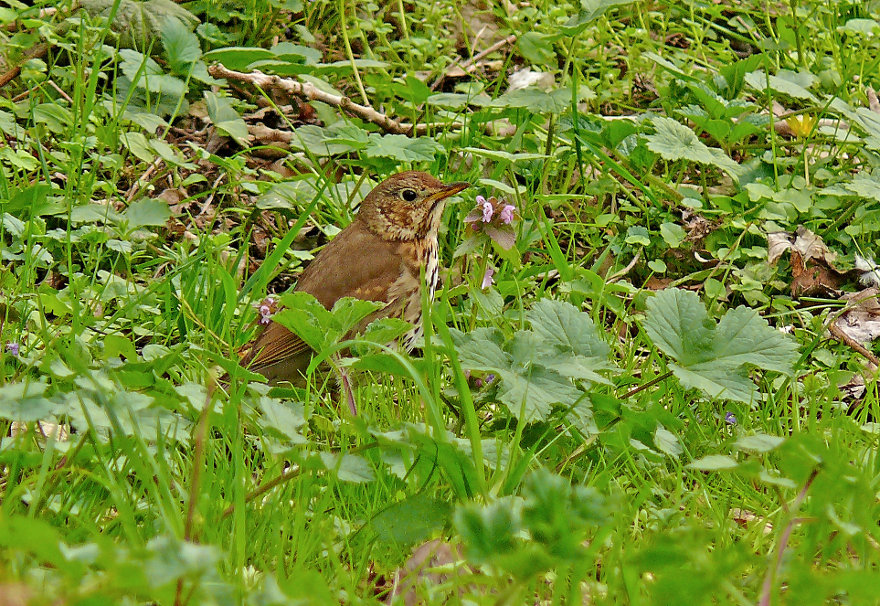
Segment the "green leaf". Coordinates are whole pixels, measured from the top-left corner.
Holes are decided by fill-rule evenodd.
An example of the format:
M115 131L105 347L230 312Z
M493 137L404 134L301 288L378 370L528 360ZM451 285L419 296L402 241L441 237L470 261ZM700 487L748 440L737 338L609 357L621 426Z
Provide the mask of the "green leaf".
M758 70L746 74L744 78L746 83L750 86L759 91L765 91L768 87L775 92L783 94L796 99L808 100L814 103L818 103L817 98L802 85L805 84L809 85L811 81L801 81L797 78L770 75L769 77L763 70ZM785 70L780 70L781 75Z
M661 425L658 425L654 433L654 443L658 450L672 457L676 458L683 453L683 449L676 436Z
M562 88L547 92L536 87L529 87L508 92L495 99L489 106L501 107L524 108L534 113L540 114L553 113L561 113L567 109L571 103L572 97L571 89Z
M771 327L752 309L741 307L728 311L717 325L709 318L705 307L694 292L668 288L648 300L644 329L656 346L678 363L669 365L685 386L701 389L711 396L749 402L753 400L756 388L747 375L747 365L788 374L793 372L792 366L797 357L796 345L789 337Z
M414 138L403 135L394 134L381 136L374 133L369 136L369 140L363 152L368 158L379 157L389 158L403 162L432 162L438 154L445 154L445 148L432 138L428 137L418 137Z
M172 216L167 202L157 198L145 198L132 203L122 214L122 218L128 222L129 229L132 229L145 226L162 226Z
M503 337L499 329L489 328L479 328L466 335L454 329L450 329L462 367L472 370L498 371L508 369L511 365L510 356L502 350Z
M452 506L446 501L435 498L422 491L390 506L380 512L371 520L371 524L377 533L379 540L391 543L401 547L406 547L425 540L435 531L442 529L451 516Z
M512 552L516 545L515 539L521 526L521 517L522 501L515 497L504 497L484 506L474 503L468 503L459 507L455 515L455 526L464 541L469 559L479 563L487 563L497 556Z
M258 403L263 414L260 425L268 429L273 429L288 438L294 444L304 444L309 441L298 431L306 422L303 405L299 403L292 404L262 395Z
M161 37L163 50L171 72L183 76L188 76L194 63L201 57L201 50L197 36L190 28L178 19L167 19L161 27Z
M273 316L273 320L290 330L316 351L321 351L327 343L331 342L340 335L336 334L331 312L325 309L313 296L303 292L292 292L281 295L279 302L284 308Z
M528 61L535 64L548 64L552 62L556 56L553 46L553 37L549 35L540 33L535 31L527 31L518 38L517 45L521 55Z
M200 21L194 15L171 0L119 0L117 9L110 27L113 32L119 35L120 47L146 49L159 40L163 27L171 20L177 21L190 29L194 28ZM81 5L91 15L109 18L118 0L82 0Z
M726 455L709 455L693 461L686 467L701 471L710 471L731 470L736 469L739 465L736 460Z
M686 236L685 230L679 225L674 223L667 222L660 225L659 231L666 244L671 248L678 248L684 240Z
M569 19L561 28L566 35L573 36L583 31L592 22L601 16L611 8L618 6L631 4L633 0L581 0L580 8L577 14Z
M736 178L738 173L739 165L727 156L722 150L708 147L698 139L695 133L689 128L679 123L674 119L662 116L655 116L652 120L655 130L654 134L646 136L647 147L668 161L685 160L716 166Z
M375 474L371 466L367 460L360 456L344 453L335 453L323 452L319 454L321 460L328 471L335 472L336 476L340 481L354 483L367 483L375 480Z
M249 133L245 122L233 107L231 99L218 95L211 91L204 91L204 96L209 117L217 129L236 140L239 145L247 146Z
M738 449L743 450L760 453L768 452L778 447L785 441L784 437L761 434L757 434L749 436L743 436L736 440L734 444Z
M31 382L10 383L0 388L0 418L12 421L32 422L44 419L54 411L54 404L44 396L48 386L45 382Z
M511 370L501 369L497 371L501 379L498 396L501 401L516 418L523 422L528 422L546 419L555 403L573 407L584 394L572 385L570 381L556 372L539 366L534 366L523 372L515 372Z
M586 358L593 358L604 361L610 353L610 347L600 338L599 333L589 316L567 302L545 298L537 302L526 313L526 317L535 332L545 343L558 347L562 351L571 353Z

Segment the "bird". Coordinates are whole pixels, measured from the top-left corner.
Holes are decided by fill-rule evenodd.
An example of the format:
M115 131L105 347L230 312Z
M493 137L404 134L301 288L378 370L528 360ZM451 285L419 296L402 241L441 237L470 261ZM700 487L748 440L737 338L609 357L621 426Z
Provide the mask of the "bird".
M446 200L470 186L467 182L444 183L426 172L406 171L388 177L366 195L355 218L320 251L302 273L293 290L311 294L328 310L342 297L351 297L385 304L366 318L358 330L362 330L370 322L381 317L398 317L416 326L402 338L404 348L411 349L421 333L422 293L425 287L431 300L438 284L440 270L438 232ZM271 320L245 349L240 365L264 376L271 385L283 382L300 383L314 353L304 341L279 323Z

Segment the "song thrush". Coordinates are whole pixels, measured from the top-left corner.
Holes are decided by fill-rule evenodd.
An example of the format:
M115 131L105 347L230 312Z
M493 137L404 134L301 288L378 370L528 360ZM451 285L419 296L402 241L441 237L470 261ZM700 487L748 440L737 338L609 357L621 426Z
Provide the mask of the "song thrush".
M329 310L340 297L351 297L385 303L384 307L368 317L360 328L380 317L401 317L417 327L404 338L404 346L410 349L420 332L422 286L433 297L439 274L438 228L446 199L468 187L466 182L444 184L425 172L409 171L391 176L372 190L362 201L356 218L323 248L298 279L295 290L310 293ZM301 339L273 320L253 341L240 364L263 375L271 382L285 381L298 382L311 359L312 351ZM423 268L426 284L420 282Z

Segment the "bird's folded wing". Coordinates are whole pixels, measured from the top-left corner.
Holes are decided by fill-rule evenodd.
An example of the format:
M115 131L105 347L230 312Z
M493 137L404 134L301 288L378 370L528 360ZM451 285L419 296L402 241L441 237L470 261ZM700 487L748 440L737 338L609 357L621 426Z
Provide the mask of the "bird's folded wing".
M401 258L397 249L399 243L384 241L367 229L361 222L356 220L328 244L304 271L294 290L310 293L329 310L340 298L347 297L389 303L389 287L396 283L402 271ZM309 346L293 333L276 322L271 322L260 334L242 360L242 364L255 372L309 351ZM370 259L369 264L362 261L364 255ZM379 309L374 317L383 315Z

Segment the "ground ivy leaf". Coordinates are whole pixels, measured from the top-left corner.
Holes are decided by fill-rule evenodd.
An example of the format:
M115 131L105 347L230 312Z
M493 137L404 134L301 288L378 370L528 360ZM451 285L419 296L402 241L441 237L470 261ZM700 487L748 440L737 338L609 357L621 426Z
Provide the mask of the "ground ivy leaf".
M611 348L600 337L590 317L568 302L553 300L545 298L534 304L530 310L526 312L526 318L530 323L534 332L545 342L558 346L563 351L587 358L607 359Z
M157 198L147 198L131 203L123 214L123 218L128 221L128 227L131 229L144 226L162 226L172 216L167 202Z
M383 135L371 134L363 153L368 157L384 157L406 162L433 161L436 155L445 153L445 148L430 137L420 137L414 138L403 135Z
M334 472L339 480L344 482L359 483L363 483L372 482L375 478L374 472L368 461L360 456L342 453L337 454L326 452L321 452L320 458L327 470Z
M43 382L11 383L0 388L0 418L15 421L30 422L43 419L53 411L54 407L51 401L45 398L44 394L48 386Z
M705 365L695 365L691 367L685 367L675 364L669 364L675 375L685 387L699 389L713 398L723 398L748 403L752 403L758 390L746 373L745 369L733 370L726 368L719 368L711 363Z
M671 118L656 115L652 120L656 133L646 136L647 147L668 161L687 160L703 164L709 164L719 168L736 178L740 166L719 149L709 147L700 141L691 129Z
M467 334L462 333L454 329L450 329L460 362L463 367L473 370L493 370L497 371L510 369L511 364L510 357L502 350L500 345L504 340L499 330L492 328L479 328Z
M787 336L772 328L753 310L743 307L728 311L717 326L708 316L706 309L695 293L677 289L667 289L657 294L648 301L644 327L648 335L659 349L677 361L670 366L683 385L700 389L713 397L720 397L751 403L757 389L745 373L747 365L790 374L797 355L796 346Z
M686 466L692 469L703 471L709 471L730 470L738 468L738 462L731 457L726 455L709 455L693 461Z
M510 370L497 369L502 382L499 389L499 398L519 421L526 422L545 419L550 412L554 403L572 407L584 394L574 387L571 382L554 371L533 365L528 371L521 374Z
M658 425L654 433L654 443L658 450L672 457L676 458L684 451L676 436L661 425Z
M769 434L756 434L749 436L743 436L736 440L734 444L738 449L743 450L760 453L767 452L776 448L785 441L784 437L768 435Z

